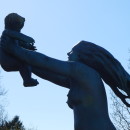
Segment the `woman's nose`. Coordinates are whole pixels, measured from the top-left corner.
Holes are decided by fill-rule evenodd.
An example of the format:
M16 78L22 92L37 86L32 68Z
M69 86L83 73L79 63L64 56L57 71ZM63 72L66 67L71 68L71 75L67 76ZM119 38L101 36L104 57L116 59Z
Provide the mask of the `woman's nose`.
M67 54L69 57L70 52L68 52Z

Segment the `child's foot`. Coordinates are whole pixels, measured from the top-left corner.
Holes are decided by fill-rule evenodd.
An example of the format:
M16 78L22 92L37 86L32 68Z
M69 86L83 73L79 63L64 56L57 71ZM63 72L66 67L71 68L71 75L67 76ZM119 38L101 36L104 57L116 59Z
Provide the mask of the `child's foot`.
M30 87L38 85L40 83L35 79L31 78L30 80L26 81L24 81L23 85L26 87Z

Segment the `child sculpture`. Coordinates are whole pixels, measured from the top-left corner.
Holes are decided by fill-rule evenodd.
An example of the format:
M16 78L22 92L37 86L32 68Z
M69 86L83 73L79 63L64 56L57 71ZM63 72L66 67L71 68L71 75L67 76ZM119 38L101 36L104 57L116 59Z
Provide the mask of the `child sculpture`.
M21 33L20 32L24 25L25 20L26 19L15 13L11 13L5 17L5 30L3 32L1 37L5 36L5 35L9 37L15 41L13 42L17 45L27 49L31 51L35 51L36 49L36 47L34 45L34 39ZM13 71L19 71L21 76L23 80L23 84L26 88L27 87L35 86L39 84L37 80L32 78L31 75L31 66L24 62L9 54L0 47L0 62L1 66L4 70L8 72Z

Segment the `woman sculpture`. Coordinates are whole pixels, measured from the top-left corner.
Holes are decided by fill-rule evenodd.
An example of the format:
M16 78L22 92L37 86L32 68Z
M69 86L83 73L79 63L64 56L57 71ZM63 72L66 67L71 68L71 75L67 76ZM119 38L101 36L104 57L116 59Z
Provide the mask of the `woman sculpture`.
M25 49L13 44L13 40L11 44L8 42L12 41L7 37L4 37L1 42L2 43L1 46L9 53L13 55L27 63L31 65L33 69L33 73L40 77L63 87L70 89L69 93L68 94L68 102L67 100L68 105L72 110L73 108L74 116L74 126L75 130L116 130L109 117L108 112L107 100L105 91L103 83L101 79L101 77L109 84L113 86L113 85L117 85L113 89L114 91L117 86L118 88L119 83L117 83L116 78L118 78L118 74L114 74L116 73L116 69L108 61L114 57L108 52L102 48L92 43L84 41L79 42L76 46L74 46L70 52L68 54L68 61L62 61L55 59L54 59L43 54ZM118 65L119 70L122 72L121 75L126 75L129 77L125 71L117 61L117 64L112 59L113 65ZM106 60L106 66L110 64L110 71L112 68L112 72L107 72L109 71L105 67L104 60ZM107 70L106 75L110 76L113 75L110 79L106 76L105 77L104 71ZM91 66L96 63L94 63L96 59L97 63L92 69ZM96 50L98 51L99 48L100 52L96 54ZM91 62L89 63L88 63L90 58L95 59L89 61ZM89 49L91 53L91 54L94 53L92 54L94 55L89 55ZM102 68L102 72L97 72ZM124 87L120 89L125 90ZM116 91L118 96L119 92ZM103 59L106 56L107 59ZM87 61L85 63L85 60L89 60ZM97 65L99 67L94 67ZM128 90L129 90L129 88L125 88ZM129 95L125 97L125 98L129 96Z

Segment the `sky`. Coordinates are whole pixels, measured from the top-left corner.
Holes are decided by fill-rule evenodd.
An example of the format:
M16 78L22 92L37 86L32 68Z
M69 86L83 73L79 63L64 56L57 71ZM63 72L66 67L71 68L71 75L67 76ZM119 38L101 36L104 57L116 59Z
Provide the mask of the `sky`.
M115 58L119 60L125 69L129 72L129 64L130 52L129 54L130 46L130 36L129 38L130 30L130 0L64 0L12 0L10 1L6 0L2 0L0 6L0 35L4 29L4 20L5 16L12 12L17 13L22 16L26 19L25 25L22 31L25 34L34 38L36 42L35 44L39 52L43 53L51 57L56 58L62 60L67 60L67 54L75 44L81 40L89 41L97 44L103 47L113 54ZM23 87L21 78L18 72L6 72L0 67L1 82L1 86L7 90L6 100L7 100L6 110L8 113L8 118L11 119L17 114L23 122L23 124L28 128L35 128L38 130L74 130L73 122L73 111L66 105L68 89L59 86L42 79L34 75L32 76L39 81L39 85L35 87L27 88ZM106 84L105 87L107 92L108 100L109 105L110 103L110 99L109 88ZM111 110L109 107L109 113Z

